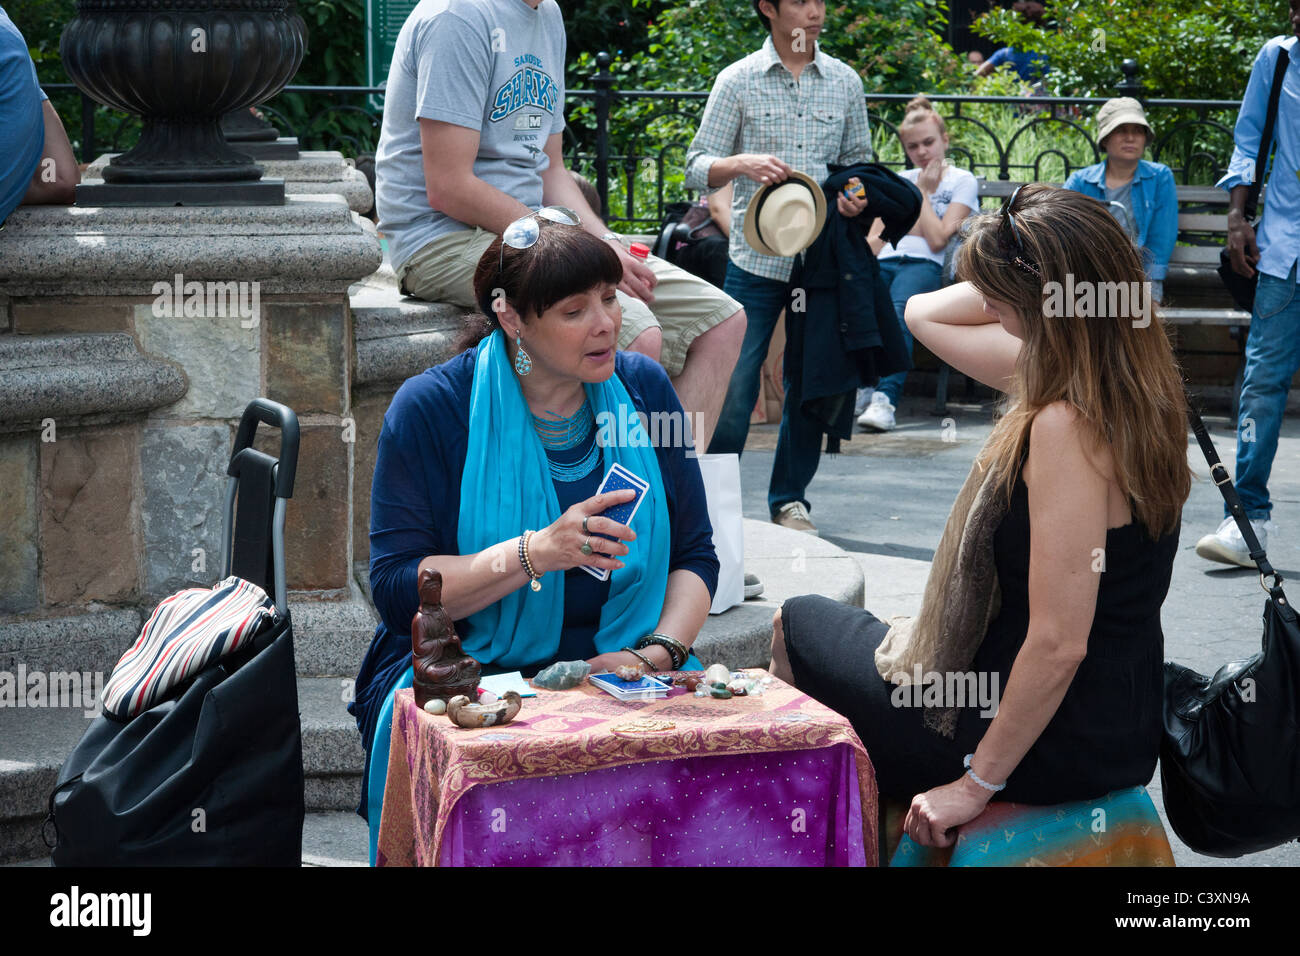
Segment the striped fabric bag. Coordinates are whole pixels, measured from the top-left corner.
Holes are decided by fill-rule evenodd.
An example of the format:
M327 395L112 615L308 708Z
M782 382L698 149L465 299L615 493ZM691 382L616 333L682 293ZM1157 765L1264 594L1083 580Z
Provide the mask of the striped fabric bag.
M104 713L127 722L164 699L179 685L222 658L244 646L274 618L274 603L262 588L246 580L231 575L211 588L184 589L162 601L148 620L135 644L121 657L102 693Z

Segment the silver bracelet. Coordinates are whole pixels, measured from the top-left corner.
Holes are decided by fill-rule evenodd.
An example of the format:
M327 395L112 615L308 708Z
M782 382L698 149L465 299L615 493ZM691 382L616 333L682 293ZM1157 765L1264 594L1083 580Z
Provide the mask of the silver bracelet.
M985 781L975 773L971 766L973 755L975 754L971 753L964 756L964 765L967 775L971 777L979 786L987 790L995 793L1005 789L1006 783L999 785L994 785Z

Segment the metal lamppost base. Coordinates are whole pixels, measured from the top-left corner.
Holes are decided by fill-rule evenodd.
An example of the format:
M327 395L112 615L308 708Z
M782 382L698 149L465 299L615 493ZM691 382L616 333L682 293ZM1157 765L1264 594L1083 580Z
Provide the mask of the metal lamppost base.
M106 183L100 182L77 184L75 204L79 206L244 206L283 205L285 201L284 179L262 179L257 181L235 182Z

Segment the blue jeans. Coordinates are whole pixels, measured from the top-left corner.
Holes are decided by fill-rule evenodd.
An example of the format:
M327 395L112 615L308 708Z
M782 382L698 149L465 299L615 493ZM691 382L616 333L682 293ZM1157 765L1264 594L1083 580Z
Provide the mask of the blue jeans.
M1300 367L1300 297L1294 265L1286 280L1259 273L1255 304L1245 350L1245 366L1240 402L1235 482L1243 507L1251 520L1267 520L1271 513L1267 484L1277 449L1281 424L1291 380ZM1225 517L1229 514L1225 502Z
M723 290L742 304L746 314L747 326L739 358L731 378L718 423L708 449L710 453L743 453L750 417L758 397L762 364L766 357L775 324L788 300L788 283L758 276L729 263ZM799 396L791 393L789 379L784 376L786 394L769 492L769 509L773 515L786 503L801 501L808 507L804 493L818 466L823 432L819 425L801 412ZM792 317L787 315L787 331Z
M931 260L917 257L899 256L879 260L882 279L889 285L891 299L910 355L913 344L913 338L904 320L904 312L907 301L914 295L938 290L942 285L942 267ZM897 407L907 372L900 372L882 378L876 386L876 391L884 393L892 405Z

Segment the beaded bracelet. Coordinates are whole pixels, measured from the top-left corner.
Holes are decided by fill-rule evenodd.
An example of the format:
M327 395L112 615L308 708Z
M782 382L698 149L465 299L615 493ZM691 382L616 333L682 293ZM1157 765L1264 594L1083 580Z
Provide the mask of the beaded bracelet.
M967 774L981 787L987 790L996 793L1006 788L1005 782L1000 785L994 785L985 781L975 773L971 766L972 759L975 754L971 753L964 756L964 766Z
M528 548L529 539L535 532L531 530L527 530L520 536L518 550L520 562L530 579L530 587L536 593L541 590L540 579L531 563Z
M680 670L684 665L690 652L683 643L662 633L656 632L640 639L636 645L637 650L654 645L660 646L669 652L672 670Z

